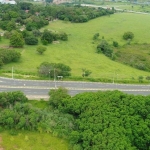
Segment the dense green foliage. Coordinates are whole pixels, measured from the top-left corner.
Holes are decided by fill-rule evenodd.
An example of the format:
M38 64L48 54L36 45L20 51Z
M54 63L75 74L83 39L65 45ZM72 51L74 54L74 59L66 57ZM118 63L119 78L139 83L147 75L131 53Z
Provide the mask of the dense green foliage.
M57 76L62 76L64 77L69 76L71 75L70 70L71 72L71 68L68 66L64 64L60 63L55 63L43 62L43 64L42 62L38 68L38 71L39 75L43 76L47 76L53 78Z
M97 17L103 16L105 15L109 15L114 13L113 11L108 9L104 9L100 7L97 10L96 8L84 7L77 5L74 7L66 7L66 9L62 9L62 6L60 6L60 11L58 13L57 17L61 20L70 20L68 21L79 23L86 22Z
M16 62L20 59L21 55L20 53L12 49L0 49L0 66L3 66L1 65L6 64L12 62Z
M54 89L50 90L49 95L50 96L49 100L49 104L55 108L59 108L58 107L61 103L62 100L66 98L70 98L70 95L69 97L68 93L67 89L66 89L62 87L61 87L57 89Z
M132 40L134 38L134 34L133 33L129 31L130 32L125 32L123 35L123 39L128 40Z
M28 101L26 97L20 92L6 92L0 94L0 126L2 126L7 129L26 130L35 130L41 132L43 132L52 133L54 136L67 137L74 127L73 123L73 119L74 120L72 116L68 114L63 114L61 113L57 110L53 110L48 107L44 109L37 108L26 102Z
M106 40L102 40L98 46L97 44L97 53L102 53L108 57L112 57L112 55L113 51L109 45Z
M36 50L38 53L42 55L46 50L47 48L43 46L38 46Z
M22 103L23 103L27 102L27 98L26 97L23 93L19 91L14 91L16 92L4 92L0 93L0 108L9 108L14 106L17 102Z
M21 97L18 92L5 93L1 93L0 106L1 106L0 113L0 125L7 129L37 130L42 133L43 132L51 133L56 136L64 137L69 139L72 145L74 150L81 150L85 149L90 150L98 150L102 149L113 150L121 150L125 149L132 150L149 150L150 146L149 144L150 138L150 96L139 96L130 95L117 91L109 91L103 92L99 91L94 93L90 92L79 94L73 97L71 97L67 94L67 90L61 88L50 91L51 98L49 100L48 106L44 109L45 108L37 108L32 105L28 103L23 103L28 101L27 100L19 101L15 101L15 104L13 99L17 99ZM3 104L3 100L6 96L7 101L11 98L8 105ZM54 106L52 110L52 107L48 107L50 105Z
M47 6L41 5L34 5L30 3L21 2L15 5L0 4L0 11L1 9L0 15L2 19L1 18L0 24L0 28L2 28L4 30L10 31L14 30L20 26L18 25L24 25L26 26L26 30L30 31L44 27L44 26L49 24L49 20L58 19L64 20L68 20L72 22L86 22L91 19L102 16L111 14L115 13L111 10L109 10L101 8L96 9L96 8L85 7L69 5L68 6L62 5L45 5Z
M75 122L76 126L76 130L71 133L70 139L73 144L75 144L74 147L80 150L84 149L91 150L98 150L102 149L113 150L121 150L125 149L132 150L149 150L150 146L149 144L150 140L150 96L140 96L128 95L118 91L106 91L108 92L85 93L76 95L70 99L64 99L60 109L71 114L76 118Z
M10 39L10 46L15 47L23 47L24 45L24 40L22 34L16 31L14 31L11 36Z
M36 37L32 36L29 36L25 38L25 43L28 45L37 45L38 43L38 39Z

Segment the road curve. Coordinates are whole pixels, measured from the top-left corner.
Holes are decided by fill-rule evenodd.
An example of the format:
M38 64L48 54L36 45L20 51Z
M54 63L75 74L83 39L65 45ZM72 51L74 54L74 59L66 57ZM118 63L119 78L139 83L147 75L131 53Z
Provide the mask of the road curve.
M114 90L118 90L122 91L126 93L138 95L149 95L150 93L150 85L142 85L124 84L109 83L91 82L87 82L63 81L56 81L56 82L48 80L25 80L15 79L0 77L0 92L14 91L19 90L23 92L27 97L37 99L42 99L40 98L47 99L48 97L48 92L52 89L54 89L60 87L64 87L69 90L69 94L73 96L79 93L91 91L94 92L99 91Z

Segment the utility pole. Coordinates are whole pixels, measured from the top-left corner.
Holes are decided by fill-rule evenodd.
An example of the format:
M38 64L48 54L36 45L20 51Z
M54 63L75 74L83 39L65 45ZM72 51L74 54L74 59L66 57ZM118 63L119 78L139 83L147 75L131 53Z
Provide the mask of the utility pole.
M56 88L56 79L55 68L54 69L54 78L55 90Z
M14 78L13 75L13 66L12 69L12 80Z
M50 86L50 70L49 72L49 88Z

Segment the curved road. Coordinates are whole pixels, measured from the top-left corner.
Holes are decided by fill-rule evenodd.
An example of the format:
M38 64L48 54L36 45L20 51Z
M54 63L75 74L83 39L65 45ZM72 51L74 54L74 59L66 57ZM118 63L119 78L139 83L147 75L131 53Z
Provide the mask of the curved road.
M114 90L118 90L122 91L126 93L133 94L138 95L136 94L143 95L149 95L150 93L150 85L139 85L123 84L109 83L91 82L84 82L66 81L57 81L43 80L28 80L12 79L8 78L0 77L0 92L13 91L19 90L26 94L28 96L26 97L38 99L42 98L47 99L48 97L48 91L49 93L50 89L54 89L60 87L64 87L67 89L68 89L70 95L75 95L78 93L89 91L95 92L96 91L101 90L99 91Z

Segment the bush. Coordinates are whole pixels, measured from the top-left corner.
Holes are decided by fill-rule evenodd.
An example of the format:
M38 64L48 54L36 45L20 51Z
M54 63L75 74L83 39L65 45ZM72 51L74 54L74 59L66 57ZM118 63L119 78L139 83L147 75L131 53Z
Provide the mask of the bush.
M30 36L31 37L26 37L25 39L25 43L28 45L37 45L38 43L38 39L36 37Z
M101 42L97 47L97 53L102 53L108 57L112 57L113 50L111 49L107 42L108 41L102 40Z
M130 40L128 39L132 40L134 38L134 34L133 33L129 31L130 32L125 32L123 36L124 41L125 40Z
M0 64L4 63L5 65L5 63L16 62L20 59L21 55L20 53L14 50L4 49L0 49L0 56L1 60L0 58Z
M114 47L118 47L119 46L118 42L114 41L113 40L113 45Z
M93 40L97 40L99 36L99 33L96 33L95 35L94 33Z
M38 46L36 51L40 54L42 54L46 51L46 47L42 46Z
M60 40L65 41L69 40L68 39L68 35L66 33L62 33L59 35L60 39Z

